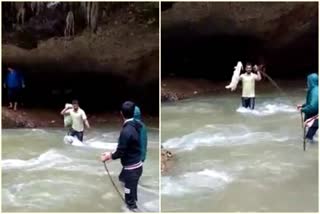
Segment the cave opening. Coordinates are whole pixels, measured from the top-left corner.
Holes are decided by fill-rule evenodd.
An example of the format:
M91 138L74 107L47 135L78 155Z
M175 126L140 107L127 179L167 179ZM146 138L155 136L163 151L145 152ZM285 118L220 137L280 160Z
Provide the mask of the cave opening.
M88 70L85 68L82 70L72 68L65 65L47 64L37 65L19 66L11 65L16 69L24 76L26 87L23 89L20 97L24 108L37 108L58 111L63 108L65 103L70 103L74 99L79 100L81 107L87 111L93 113L114 112L118 112L122 103L127 100L135 102L142 110L146 115L157 116L159 112L159 97L154 95L159 91L159 82L156 80L145 82L139 82L120 75L115 72L107 72L104 70ZM7 105L7 94L5 89L2 98L3 105ZM6 76L7 66L2 66L3 72L3 82Z
M162 39L161 43L162 47L162 77L202 78L214 81L222 81L229 80L231 76L237 61L256 63L258 64L263 63L266 67L266 72L271 76L277 79L284 79L284 80L305 78L308 73L314 72L318 72L318 35L317 26L315 31L308 32L285 44L278 44L272 41L260 39L251 35L246 35L241 32L234 32L231 34L220 34L217 32L210 34L200 31L196 32L191 29L184 26L179 27L175 26L176 29L166 29L162 30ZM212 24L213 29L215 24L206 23L208 27Z

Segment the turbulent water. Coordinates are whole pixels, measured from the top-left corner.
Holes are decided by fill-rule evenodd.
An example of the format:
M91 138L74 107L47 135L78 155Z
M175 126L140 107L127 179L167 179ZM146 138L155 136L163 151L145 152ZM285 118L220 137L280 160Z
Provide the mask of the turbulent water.
M2 130L2 210L6 212L16 211L25 212L34 211L53 212L114 212L127 211L123 203L111 183L102 164L99 159L101 152L115 150L119 130L108 128L90 130L85 138L85 140L88 145L79 147L65 144L63 142L65 131L56 129L8 129ZM159 149L158 136L159 130L150 128L149 133L148 155L144 167L144 171L138 189L138 205L142 211L159 211ZM114 161L108 164L108 167L113 179L120 189L122 190L121 186L118 181L118 177L121 167L119 161Z
M305 102L305 89L287 90L288 97L279 97L279 93L272 93L259 94L256 99L256 110L250 111L239 107L240 99L238 95L230 94L226 96L211 96L189 99L173 104L162 104L161 117L161 140L164 147L172 151L175 155L173 167L161 179L162 211L266 211L270 212L283 211L301 211L318 212L318 144L308 144L305 153L303 150L302 131L300 114L296 109L295 104Z

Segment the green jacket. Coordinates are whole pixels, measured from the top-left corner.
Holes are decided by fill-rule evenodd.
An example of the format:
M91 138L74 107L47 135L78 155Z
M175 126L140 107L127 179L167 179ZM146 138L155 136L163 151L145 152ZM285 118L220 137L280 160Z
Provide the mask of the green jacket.
M140 123L142 127L141 130L140 134L141 148L141 160L144 162L146 158L147 148L148 139L147 138L147 130L145 125L141 120L141 112L139 107L137 106L136 105L134 112L134 119Z
M302 108L301 110L304 114L305 112L305 120L309 119L309 118L314 116L318 114L318 75L315 73L311 73L313 74L308 75L307 80L308 90L307 92L306 103L302 105Z

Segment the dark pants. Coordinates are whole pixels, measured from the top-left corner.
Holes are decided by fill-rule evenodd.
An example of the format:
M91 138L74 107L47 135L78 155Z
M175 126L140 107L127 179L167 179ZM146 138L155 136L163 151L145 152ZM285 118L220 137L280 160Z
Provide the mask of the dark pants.
M246 97L242 97L241 99L242 103L242 107L247 108L249 108L253 110L255 106L255 98Z
M308 130L307 135L306 133L306 138L312 140L315 134L318 129L318 119L316 119L312 125Z
M19 97L20 99L20 89L18 88L8 88L8 101L11 103L19 102L20 101Z
M119 175L119 181L123 183L125 183L124 178L124 168L123 168Z
M78 140L82 142L83 140L83 131L81 132L76 131L72 129L70 129L69 135L75 137L75 135L78 139Z
M128 170L122 169L122 170L119 176L119 180L124 183L125 191L125 202L129 209L132 209L137 208L136 201L138 201L137 191L138 185L138 183L143 171L143 167L142 166L136 169L130 170Z

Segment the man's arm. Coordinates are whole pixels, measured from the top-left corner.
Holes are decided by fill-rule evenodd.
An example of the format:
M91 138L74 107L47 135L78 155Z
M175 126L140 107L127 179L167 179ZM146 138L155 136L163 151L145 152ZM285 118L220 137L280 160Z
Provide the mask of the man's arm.
M89 129L90 128L90 124L89 123L85 112L83 110L82 113L82 118L86 127Z
M63 109L60 114L63 115L70 115L70 114L69 110L73 107L67 107Z
M258 70L256 76L255 74L255 79L256 81L260 81L262 78L261 79L261 74Z
M86 120L85 118L84 122L87 128L89 129L90 127L90 125L87 118Z
M310 114L317 111L318 105L318 94L315 89L311 93L310 99L310 103L308 104L303 105L301 109L302 112L305 113Z
M130 135L124 130L123 129L120 135L117 148L115 152L111 154L111 159L115 160L116 159L123 157L127 148L128 141L130 140Z

